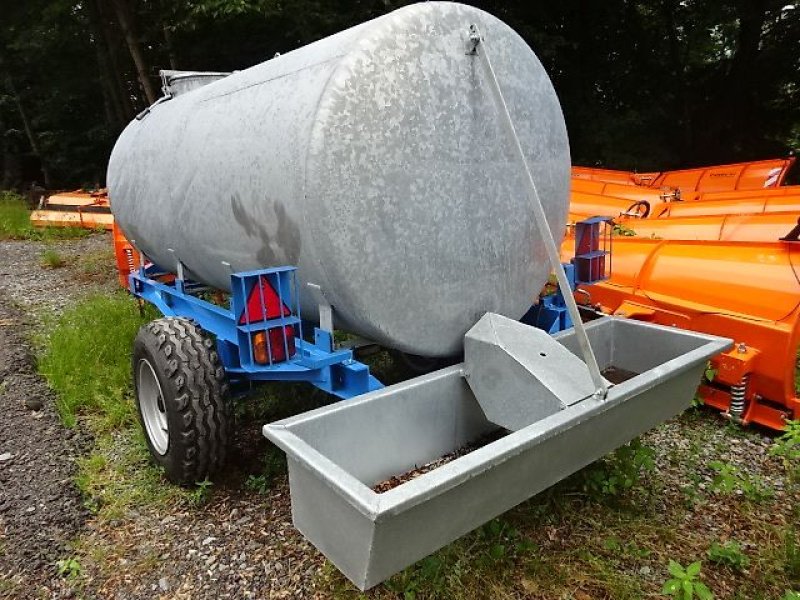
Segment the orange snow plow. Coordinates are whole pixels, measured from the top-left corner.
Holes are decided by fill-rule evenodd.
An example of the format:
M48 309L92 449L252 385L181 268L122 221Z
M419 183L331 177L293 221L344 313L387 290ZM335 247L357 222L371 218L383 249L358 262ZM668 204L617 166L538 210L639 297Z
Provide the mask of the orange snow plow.
M794 157L784 158L691 169L664 172L651 183L650 187L670 187L679 188L683 194L691 191L702 192L713 192L743 190L762 190L781 186L787 173L795 161Z
M777 212L765 214L738 214L678 217L657 219L641 219L622 216L614 220L618 225L625 228L627 234L642 238L672 240L763 242L776 242L789 235L797 225L800 212Z
M678 201L674 198L650 197L630 193L624 197L582 192L573 190L571 195L570 212L578 220L584 216L605 215L615 217L622 215L630 217L654 219L697 216L760 214L788 212L800 213L800 186L786 186L781 188L756 191L717 192L709 193L690 193L689 198ZM627 186L634 192L639 188Z
M790 158L773 159L670 171L641 173L583 167L572 167L573 185L575 181L655 188L667 188L680 189L682 193L695 192L711 192L741 190L760 190L780 187L795 160L795 156ZM601 193L590 187L579 190Z
M664 189L620 183L598 181L572 178L571 183L571 191L573 195L577 193L625 199L631 202L646 201L652 204L673 200L680 200L680 193L676 189L670 188Z
M78 227L90 229L111 229L114 221L111 212L106 189L91 192L80 190L53 194L42 201L41 206L31 213L31 221L34 226L41 227Z
M605 313L734 338L736 342L733 350L715 357L698 393L703 401L742 423L756 423L775 429L782 429L786 419L800 419L800 403L794 389L795 361L800 335L800 241L750 242L662 240L637 237L614 237L610 280L579 287L576 299ZM573 254L574 239L568 236L561 249L565 258Z
M572 169L572 179L628 185L635 185L648 186L657 178L662 174L660 172L642 173L638 173L629 171L573 166Z

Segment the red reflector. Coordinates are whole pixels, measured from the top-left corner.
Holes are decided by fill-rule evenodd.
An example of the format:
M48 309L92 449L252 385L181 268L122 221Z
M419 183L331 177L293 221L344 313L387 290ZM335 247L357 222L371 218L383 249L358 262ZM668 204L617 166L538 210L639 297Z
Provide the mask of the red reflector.
M281 299L266 277L262 276L250 291L245 308L239 320L239 325L262 322L268 320L291 316L291 312L285 303L281 303ZM291 325L273 327L268 329L266 337L263 331L256 333L253 337L253 356L255 361L260 364L268 364L285 361L295 354L295 328Z
M285 303L281 305L280 298L266 278L262 276L259 280L258 284L254 285L248 297L246 307L241 316L239 323L241 325L258 322L271 319L290 316L291 312Z
M286 326L282 328L278 327L268 330L269 341L273 362L281 362L286 360L295 354L295 339L293 326ZM286 348L284 345L284 334L285 336ZM285 354L288 348L288 356Z

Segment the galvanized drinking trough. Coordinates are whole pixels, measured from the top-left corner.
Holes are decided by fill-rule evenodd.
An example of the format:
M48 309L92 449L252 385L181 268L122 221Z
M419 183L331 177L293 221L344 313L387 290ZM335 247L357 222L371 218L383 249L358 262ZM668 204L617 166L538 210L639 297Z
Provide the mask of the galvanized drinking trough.
M512 370L525 371L534 391L548 356L526 363L502 349L524 341L526 326L498 330L494 345L498 352L480 353L481 361L466 362L344 402L264 426L264 434L287 453L294 525L361 590L368 588L546 488L689 406L707 360L730 346L730 340L608 316L585 326L601 368L612 366L640 374L610 389L605 400L592 395L577 400L569 391L562 406L554 407L557 390L519 395L506 405L525 424L532 415L541 417L503 437L380 495L370 489L377 483L439 458L500 428L486 416L494 408L497 396L480 397L470 386L470 379L506 375ZM551 338L531 334L528 346L534 355L554 353L566 347L572 354L574 371L561 374L575 379L578 386L591 382L585 365L577 359L579 348L573 330Z

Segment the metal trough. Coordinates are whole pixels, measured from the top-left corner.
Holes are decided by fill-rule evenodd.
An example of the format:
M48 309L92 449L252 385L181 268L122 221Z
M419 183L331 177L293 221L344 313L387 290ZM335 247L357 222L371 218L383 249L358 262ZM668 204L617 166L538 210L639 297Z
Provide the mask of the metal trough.
M588 323L586 329L601 368L612 366L641 374L610 388L605 400L592 396L567 404L537 421L386 492L378 494L370 488L380 482L438 458L499 429L488 417L478 401L466 379L464 363L347 401L264 426L264 434L287 453L294 525L358 587L365 590L532 496L689 406L708 358L731 346L729 339L609 317ZM573 330L552 338L576 355L581 353ZM476 362L470 366L470 378L483 368Z

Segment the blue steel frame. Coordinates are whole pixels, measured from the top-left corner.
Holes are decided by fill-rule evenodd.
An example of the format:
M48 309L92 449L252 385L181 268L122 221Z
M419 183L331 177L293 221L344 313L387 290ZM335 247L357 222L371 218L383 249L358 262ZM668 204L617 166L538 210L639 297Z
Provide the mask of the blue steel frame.
M231 287L230 310L192 295L203 286L177 277L172 283L159 282L151 269L143 267L130 273L129 287L132 294L154 305L164 316L189 318L215 337L219 355L226 372L232 380L259 381L303 381L342 399L347 399L382 388L383 384L371 375L367 366L355 360L351 350L334 349L332 333L315 327L314 343L303 340L303 325L299 312L300 301L295 276L296 267L287 266L231 274ZM290 308L291 315L276 318L250 321L245 312L249 295L263 278L268 281L280 299L280 305ZM296 352L290 356L290 347L285 333L281 335L287 360L272 362L272 347L269 348L270 363L258 364L253 357L253 337L257 332L275 329L284 332L286 326L294 327ZM260 288L262 315L266 316L263 288Z
M612 244L610 230L611 217L594 217L575 223L575 255L570 263L562 263L570 286L569 294L574 292L578 285L595 283L609 278L611 267L611 248ZM540 298L540 302L532 307L521 319L523 323L537 327L550 334L554 334L572 327L573 323L568 311L562 289L557 289L555 293ZM578 253L578 247L585 247L589 250L584 253Z

